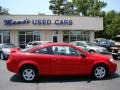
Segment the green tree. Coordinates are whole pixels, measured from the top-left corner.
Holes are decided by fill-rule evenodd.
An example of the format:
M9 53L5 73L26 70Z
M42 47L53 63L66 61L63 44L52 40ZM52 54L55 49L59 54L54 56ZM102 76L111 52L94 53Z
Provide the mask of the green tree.
M52 14L59 15L79 15L79 14L75 8L72 2L68 2L67 0L50 0L50 4L49 9L54 13Z
M77 8L76 10L72 2L67 2L64 7L64 15L79 15L78 10L77 12Z
M108 4L103 1L97 0L72 0L73 4L74 4L75 8L77 8L78 13L82 16L104 16L105 12L101 10L103 9L101 8L103 8Z
M8 9L2 8L0 5L0 15L8 15L9 13L8 14Z
M108 12L107 12L104 17L104 30L99 32L96 32L95 37L101 37L105 38L112 39L117 35L120 35L120 13L113 10Z
M111 38L115 38L113 37L115 36L119 34L120 34L120 12L117 12L113 10L108 12L103 11L102 9L107 6L107 3L103 2L105 1L95 0L72 0L72 2L68 2L67 0L50 0L50 4L51 2L49 9L52 10L53 14L62 15L74 15L89 16L98 16L103 17L104 20L103 24L104 22L104 29L105 30L101 31L95 33L95 37Z
M64 8L67 1L65 0L50 0L50 4L49 9L52 10L53 14L60 15L64 15L65 13L64 12L65 8Z
M72 2L68 2L67 0L50 0L50 4L49 9L52 10L53 14L62 15L74 15L89 16L102 16L106 13L103 11L102 12L102 8L104 8L107 4L105 2L98 0L72 0Z
M120 13L117 12L113 10L109 12L108 12L105 17L105 27L106 35L110 38L115 38L113 37L117 35L120 34Z

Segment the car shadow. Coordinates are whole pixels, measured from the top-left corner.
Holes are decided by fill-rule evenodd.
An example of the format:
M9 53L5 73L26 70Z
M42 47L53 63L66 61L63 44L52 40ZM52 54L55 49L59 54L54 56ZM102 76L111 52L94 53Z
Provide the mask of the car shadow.
M72 82L85 82L90 83L92 81L98 81L98 80L93 78L90 76L40 76L40 78L36 81L31 83L57 83ZM10 79L10 81L15 82L22 83L26 83L26 82L22 80L20 76L15 74L16 75L13 75ZM106 77L105 79L101 79L104 80L108 80L120 78L120 75L116 73L115 73L111 75Z

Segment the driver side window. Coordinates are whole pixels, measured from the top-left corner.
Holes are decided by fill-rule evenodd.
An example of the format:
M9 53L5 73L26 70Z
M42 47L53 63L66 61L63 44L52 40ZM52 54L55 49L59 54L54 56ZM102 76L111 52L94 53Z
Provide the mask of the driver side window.
M81 52L80 51L68 46L52 46L53 53L57 55L66 55L77 56L81 55Z

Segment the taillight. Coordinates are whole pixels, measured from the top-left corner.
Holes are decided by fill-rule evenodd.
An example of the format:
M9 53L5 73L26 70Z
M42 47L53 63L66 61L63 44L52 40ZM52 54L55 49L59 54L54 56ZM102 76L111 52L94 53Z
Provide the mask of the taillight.
M10 52L11 50L11 53L14 53L20 50L20 48L11 48Z

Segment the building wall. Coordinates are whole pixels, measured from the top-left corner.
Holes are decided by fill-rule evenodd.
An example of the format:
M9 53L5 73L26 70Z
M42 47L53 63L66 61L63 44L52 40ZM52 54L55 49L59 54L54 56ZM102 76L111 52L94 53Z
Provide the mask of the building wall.
M31 15L8 15L4 16L6 15L1 15L0 18L0 28L3 29L8 29L6 30L13 29L31 29L35 30L33 29L48 30L94 30L96 31L103 30L103 18L99 17L89 17L73 16L47 16ZM31 22L33 21L37 20L35 21L42 20L51 20L51 24L46 24L46 23L38 25L38 24L35 25ZM22 22L27 21L25 22L29 21L29 23L19 24L5 25L5 20L13 20L8 22L17 22L21 21ZM55 22L57 20L59 21L56 23L60 23L61 20L61 24L56 25ZM62 24L62 21L63 23L66 19L66 23L68 20L68 25L65 23ZM72 23L69 23L69 21L70 19Z
M19 31L38 31L36 30L40 31L40 40L54 41L53 40L52 38L54 34L58 36L58 42L63 42L63 31L66 30L75 31L73 30L88 31L90 32L89 40L92 42L94 42L94 32L98 31L103 30L103 18L101 17L89 17L73 16L47 16L31 15L0 15L0 31L4 31L5 30L10 31L10 42L16 45L17 46L19 46ZM52 22L49 24L45 21L48 21L47 20ZM55 34L54 31L57 31L58 29L58 34ZM31 21L37 21L37 23L36 24ZM41 24L40 21L40 20L42 20ZM54 22L58 21L57 22L57 23ZM27 22L28 21L30 22Z
M58 30L58 34L54 34L54 30L44 30L40 31L42 32L41 38L42 36L41 40L43 40L54 41L52 39L53 35L59 36L58 37L58 41L61 42L63 41L63 31L62 30Z
M18 31L14 30L11 30L10 33L10 43L15 44L16 46L20 46L18 44L19 37L18 39Z
M90 31L90 42L94 42L94 31Z
M63 30L60 30L59 33L59 42L63 42Z

